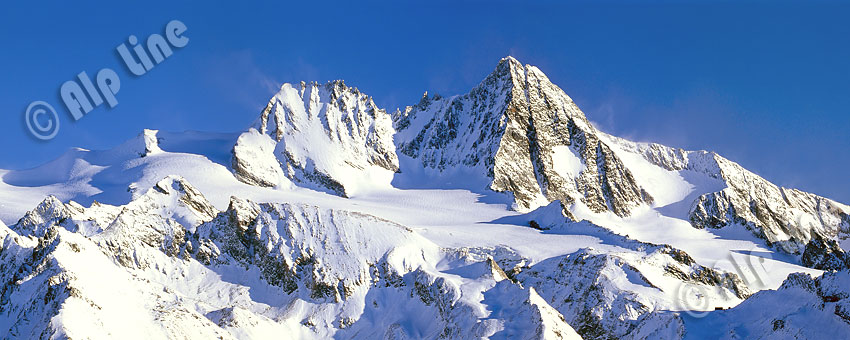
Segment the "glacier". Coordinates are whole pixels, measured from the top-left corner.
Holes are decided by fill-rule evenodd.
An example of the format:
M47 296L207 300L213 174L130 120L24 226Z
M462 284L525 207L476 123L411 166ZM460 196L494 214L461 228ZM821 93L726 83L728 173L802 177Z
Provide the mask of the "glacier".
M850 259L843 248L850 233L850 207L834 200L774 184L713 152L631 141L599 131L571 98L539 69L507 56L469 93L447 97L425 93L419 103L392 111L379 108L371 97L340 80L282 85L253 123L234 133L145 131L110 150L71 149L56 160L29 170L0 170L0 332L3 338L184 338L261 339L270 337L340 339L637 339L850 337L850 316L846 305Z

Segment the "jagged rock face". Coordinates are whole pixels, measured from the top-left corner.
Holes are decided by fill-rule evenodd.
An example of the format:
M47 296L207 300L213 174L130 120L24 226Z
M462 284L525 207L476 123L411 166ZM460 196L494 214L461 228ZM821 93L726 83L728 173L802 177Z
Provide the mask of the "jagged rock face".
M486 326L469 327L476 319L472 308L460 302L459 286L425 269L437 261L440 249L404 226L369 215L304 205L254 203L233 197L229 209L214 220L199 227L194 237L197 245L195 257L204 264L212 266L236 265L259 270L264 281L279 288L291 298L322 305L321 309L301 322L319 334L327 334L336 328L342 337L375 338L386 337L404 339L417 337L401 326L407 317L387 312L388 308L424 309L427 314L414 316L430 319L436 325L421 330L422 336L465 339L490 332ZM365 306L367 312L380 315L381 320L363 319L357 309ZM393 306L385 306L385 301L371 295L394 294Z
M175 176L169 176L156 184L144 194L122 207L111 206L94 202L91 208L85 208L74 202L64 204L51 195L10 229L23 236L45 237L50 228L60 227L71 232L85 235L109 250L122 265L144 267L149 266L148 259L138 257L133 247L138 241L161 250L169 256L188 257L192 246L187 244L187 234L197 226L214 218L219 213L201 193L182 178Z
M494 72L468 94L449 98L424 96L418 105L407 108L395 116L396 140L400 152L421 161L423 165L442 171L454 167L478 168L491 179L490 189L513 194L516 210L529 211L555 200L570 202L579 199L596 212L611 211L621 216L627 216L633 208L643 203L652 202L652 197L636 183L630 171L604 142L600 141L595 130L572 100L536 67L522 65L515 59L509 57L502 60Z
M379 280L389 280L414 270L414 265L427 263L439 250L407 228L389 221L358 213L319 208L312 206L284 204L260 204L233 198L228 209L214 220L199 227L195 236L198 246L195 256L203 263L227 264L232 262L260 268L264 279L290 293L302 288L304 295L312 299L340 302L351 296L356 289L368 286ZM394 249L408 246L425 248L418 258L406 258L407 266L401 266Z
M213 338L257 338L270 332L310 338L424 338L467 339L494 338L573 339L613 336L629 338L631 330L644 334L681 334L681 320L652 312L674 306L668 291L676 284L699 286L726 303L736 302L750 293L732 274L723 274L698 265L685 253L668 247L623 240L615 254L586 249L533 264L507 247L446 249L438 246L411 229L367 214L300 204L258 203L233 197L227 210L218 213L201 193L180 177L167 177L126 205L117 207L97 204L87 208L49 198L11 229L0 226L4 238L0 259L0 279L7 283L0 292L0 318L13 327L2 334L21 336L89 337L98 334L124 334L115 327L158 337ZM124 301L114 296L130 298L135 324L130 327L110 317ZM68 318L70 312L87 314L98 326L90 330ZM198 327L204 334L190 333Z
M0 280L3 284L0 294L0 323L6 327L0 330L4 338L33 338L50 339L116 337L128 339L137 338L184 338L188 337L233 339L226 331L219 329L197 312L183 306L174 306L172 292L143 276L116 265L109 251L81 235L56 226L50 226L39 238L19 236L11 231L5 236L0 254ZM135 244L132 249L140 254L151 255L144 246Z
M4 238L3 251L0 255L3 261L0 267L3 285L0 289L0 314L5 321L11 321L17 318L18 322L11 322L11 327L5 333L5 337L39 337L46 338L52 336L53 332L46 329L38 329L32 325L49 322L50 317L58 313L60 304L56 302L69 298L73 292L67 283L68 279L57 266L54 260L43 256L57 246L57 229L53 227L45 230L41 239L31 240L7 234ZM36 300L26 304L14 303L18 297L25 294L29 290L34 290L34 293L45 297L42 301ZM20 247L20 242L29 247ZM23 278L32 278L27 281Z
M841 249L836 241L829 239L825 239L816 233L813 233L812 239L806 244L805 249L801 257L801 263L805 266L816 269L833 271L845 269L850 269L850 255Z
M798 190L779 187L748 171L734 163L715 155L719 177L728 184L728 188L718 192L702 195L695 201L690 214L690 221L697 227L719 228L735 223L747 226L762 238L790 253L800 253L815 233L828 238L834 238L842 231L846 232L850 227L847 222L850 211L847 207L825 198Z
M463 258L467 252L440 248L405 226L360 213L291 204L259 204L233 197L227 211L216 212L199 192L179 177L168 177L123 207L97 205L87 208L49 198L12 229L1 226L2 246L0 253L0 324L10 327L0 331L6 337L45 338L90 338L106 334L126 338L266 338L274 334L287 334L299 338L423 338L474 339L510 336L541 339L563 338L580 339L560 314L530 288L523 288L510 281L491 256L461 263L483 268L479 276L464 278L439 272L433 264ZM489 316L480 302L466 296L468 289L489 291L487 303L498 312ZM83 218L99 228L84 228L77 225Z
M72 216L72 211L54 196L49 196L33 210L27 213L15 226L19 234L24 235L43 236L49 227L56 224L65 224Z
M806 244L816 235L834 239L840 233L846 234L849 226L846 207L828 199L797 190L778 187L768 182L744 175L745 180L755 180L748 182L740 182L735 179L726 181L736 183L723 191L702 195L695 201L690 214L690 220L696 227L722 228L727 225L736 224L747 226L758 236L790 253L801 253Z
M9 227L22 236L29 236L40 237L44 236L48 229L53 226L60 226L72 232L76 232L86 235L92 235L102 231L115 217L118 213L119 208L95 202L90 208L86 209L75 202L63 203L54 196L48 196L34 209L28 212L14 225Z
M219 213L201 193L182 178L170 175L156 184L143 195L123 207L113 220L98 234L91 237L99 245L110 250L118 262L127 267L137 266L144 268L150 266L152 261L137 255L134 247L139 243L160 250L166 255L187 259L193 248L188 242L188 234L201 224L214 218Z
M756 236L779 249L790 254L802 254L811 239L818 237L828 240L833 240L850 233L850 207L820 196L794 189L780 187L713 152L699 151L687 151L656 144L635 143L614 137L609 137L616 140L619 146L642 156L651 163L672 171L693 171L721 181L727 186L719 191L706 193L697 197L691 206L688 218L695 228L722 228L732 225L743 225Z
M316 188L346 196L371 186L387 186L399 166L392 138L394 132L390 116L383 110L378 108L372 99L355 88L348 87L341 81L334 81L322 85L301 83L300 87L284 83L280 92L273 97L252 127L240 137L233 149L232 167L237 179L250 184L269 187L280 185L288 180L298 185Z

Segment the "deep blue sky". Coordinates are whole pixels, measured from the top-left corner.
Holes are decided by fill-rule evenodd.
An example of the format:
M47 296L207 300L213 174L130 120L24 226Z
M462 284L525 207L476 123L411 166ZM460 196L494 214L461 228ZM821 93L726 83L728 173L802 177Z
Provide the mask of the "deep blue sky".
M625 137L692 149L712 149L780 185L801 188L850 204L850 5L761 4L601 5L587 4L431 3L427 5L375 3L341 4L321 1L318 5L262 4L233 6L142 2L138 5L16 4L0 10L0 168L21 169L47 162L73 146L95 149L112 147L148 128L169 130L236 131L250 125L280 82L343 79L374 97L378 104L388 109L416 103L425 90L446 95L464 93L485 77L506 54L537 66L568 93L601 129ZM174 18L187 24L190 43L144 76L132 77L120 63L114 48L133 33L141 38L160 31ZM83 70L92 75L105 66L118 71L122 81L116 109L98 108L74 123L57 97L61 84ZM26 134L22 113L33 100L46 100L55 106L63 124L57 138L42 143Z

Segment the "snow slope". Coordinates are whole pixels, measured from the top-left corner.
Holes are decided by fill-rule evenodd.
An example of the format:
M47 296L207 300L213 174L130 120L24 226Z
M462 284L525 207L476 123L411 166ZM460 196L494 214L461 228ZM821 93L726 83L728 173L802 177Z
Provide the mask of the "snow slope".
M0 333L5 337L46 338L223 338L252 339L268 337L386 339L427 338L640 339L697 337L816 337L823 328L842 335L848 328L842 302L849 257L840 246L850 231L850 207L819 196L776 186L712 152L684 150L621 139L595 129L572 100L537 68L508 57L469 94L445 98L433 95L391 117L367 96L339 81L283 86L252 126L238 134L147 130L110 150L73 149L48 164L29 170L0 170L0 281ZM800 306L786 306L783 301L798 301Z
M648 181L667 184L663 187L681 192L680 180L663 178L666 169L667 177L689 178L693 188L686 196L658 210L669 216L687 220L696 228L719 229L728 233L733 230L742 231L764 241L768 246L789 254L799 255L805 266L821 269L841 269L850 265L837 242L847 238L850 231L850 207L826 198L798 190L779 187L734 163L712 152L675 149L660 145L635 143L611 136L606 136L612 145L617 145L620 155L625 159L631 158L637 168L649 169L656 174L637 175ZM823 247L807 247L811 242L820 243Z
M246 183L267 187L286 186L290 181L319 190L327 190L338 195L351 196L359 192L388 187L394 172L398 170L398 162L392 138L393 130L390 115L376 106L372 99L355 88L349 88L341 81L333 81L323 85L302 83L298 89L290 84L283 84L279 93L274 96L252 127L240 136L233 150L232 168L237 178Z
M850 282L850 273L843 271L827 273L817 279L805 274L796 274L789 276L779 289L760 292L731 310L714 312L702 319L687 318L685 323L690 331L685 338L690 339L702 339L706 338L723 339L749 338L754 339L831 339L850 338L850 329L846 326L850 320L850 301L848 301ZM782 308L770 308L769 306L782 306Z
M62 203L51 196L5 231L2 278L6 283L0 304L7 336L93 337L120 335L127 338L216 336L243 338L263 337L280 332L307 337L354 337L465 338L530 336L534 338L577 337L571 323L582 329L602 327L593 334L622 336L643 322L640 318L660 308L676 310L676 284L699 287L724 304L736 304L750 292L735 274L721 273L696 264L684 252L612 236L607 240L587 235L573 239L575 246L592 245L565 255L538 262L506 246L442 247L414 229L369 214L293 203L256 203L233 196L226 210L217 211L199 190L180 177L168 176L124 206L93 205L87 209L74 202ZM615 299L607 305L589 300L582 305L563 304L564 296L575 296L604 281L603 296ZM118 301L125 301L138 322L131 328L113 321ZM560 260L588 268L549 268ZM98 327L76 321L79 312L94 319ZM602 261L574 262L592 253ZM516 226L541 238L558 236L540 234L529 228ZM636 308L619 303L638 298ZM543 275L567 275L568 281ZM192 335L193 330L200 327L208 333ZM571 273L587 273L576 278ZM605 229L591 226L598 233Z
M624 167L617 155L598 137L598 133L570 97L550 81L538 68L528 65L524 66L511 56L501 60L495 70L468 94L449 98L424 96L419 103L395 114L396 142L401 153L420 160L423 166L443 171L467 167L478 176L488 178L488 189L498 192L509 192L513 197L515 210L524 212L529 211L555 200L580 201L597 212L611 211L623 217L642 204L652 202L653 198L637 184L629 169ZM568 166L553 158L566 155Z

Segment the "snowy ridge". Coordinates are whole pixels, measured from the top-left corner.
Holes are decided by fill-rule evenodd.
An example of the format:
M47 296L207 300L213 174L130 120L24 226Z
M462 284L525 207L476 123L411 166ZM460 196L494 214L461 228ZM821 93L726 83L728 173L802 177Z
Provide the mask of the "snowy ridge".
M439 247L408 227L366 214L298 204L260 204L233 197L227 210L216 212L199 191L179 177L169 177L125 206L109 207L97 203L88 209L73 203L63 204L51 196L7 232L4 242L4 276L8 299L0 302L0 316L10 319L7 334L91 337L107 334L124 334L130 338L187 336L195 327L204 327L209 336L248 338L284 331L309 337L375 337L512 338L521 334L541 339L580 338L570 325L575 322L589 340L609 335L622 336L642 323L641 317L658 309L674 308L674 283L704 285L731 306L750 293L733 274L721 274L697 265L684 253L662 246L647 256L645 244L625 240L614 254L583 249L574 254L534 264L508 249L455 249ZM129 290L140 321L133 337L115 328L123 325L88 309L116 308L109 294L128 294L122 290L91 291L90 280L112 281ZM589 300L581 305L548 302L574 299L599 283L603 288L600 304ZM72 312L90 315L103 326L96 328L73 322ZM42 300L52 301L46 309L30 307ZM414 320L429 320L415 328L409 325ZM86 268L86 261L95 261L100 268ZM565 280L571 272L586 275ZM413 315L399 312L412 310L421 311ZM98 223L100 229L83 226Z
M761 291L731 310L713 313L699 323L690 320L686 323L692 330L685 339L711 338L720 339L733 339L743 337L758 339L771 339L782 338L791 339L846 338L850 337L850 329L847 325L850 321L850 290L850 272L844 271L826 273L817 279L803 273L791 274L778 290ZM768 306L783 306L783 308L772 308Z
M515 266L511 272L516 280L524 285L537 287L539 294L564 315L566 321L575 328L586 338L642 338L635 335L644 332L656 334L665 333L682 335L685 331L680 316L662 311L681 311L683 306L688 306L687 311L710 311L717 307L734 306L753 293L738 275L699 265L687 252L665 245L658 245L638 241L619 235L586 221L570 222L562 213L560 202L554 202L548 206L511 219L548 232L595 235L616 246L617 250L584 248L570 254L553 257L531 266ZM695 296L685 293L689 290L701 292ZM654 323L664 323L663 327Z
M388 187L394 173L399 167L392 136L394 132L390 117L384 110L378 108L370 97L353 88L348 87L341 81L333 81L323 85L302 83L299 89L290 84L284 84L279 93L274 96L252 127L240 137L233 149L232 168L237 177L246 183L269 187L284 185L289 181L305 186L329 191L342 196L349 196L359 191Z
M806 265L814 268L825 269L849 268L850 262L829 253L842 251L836 241L846 239L850 233L850 207L826 198L798 190L779 187L735 163L712 152L675 149L658 144L636 143L611 136L606 137L627 152L643 156L648 161L670 171L687 172L719 181L723 184L722 190L702 193L694 200L688 212L687 218L694 227L719 229L729 226L741 226L752 232L754 236L766 240L768 244L788 253L801 255L807 261ZM823 247L806 247L813 240L822 240Z
M122 144L103 152L75 148L48 164L29 170L0 170L0 338L113 338L262 339L272 337L335 339L570 339L813 338L850 333L845 301L850 256L842 248L850 231L850 207L819 196L777 186L717 154L625 140L596 130L572 100L536 68L509 57L468 94L450 97L426 94L418 104L389 115L364 94L340 81L282 86L250 128L236 134L147 130Z
M431 337L476 338L500 332L500 322L476 323L483 316L473 300L462 299L460 291L466 285L485 288L497 284L493 276L460 280L439 272L431 265L452 251L439 248L406 227L365 214L286 204L258 204L233 197L229 208L210 219L203 195L181 178L165 178L144 195L123 206L105 210L99 204L87 209L73 203L63 204L52 197L28 214L29 218L5 230L0 277L6 283L0 296L0 314L6 336L39 337L208 338L253 338L282 333L312 337L351 336L368 338L392 336L406 338ZM518 288L520 299L538 310L538 319L528 326L542 330L539 338L557 338L547 334L575 334L546 303ZM73 232L86 222L60 217L68 214L112 221L101 231L88 236ZM424 315L434 317L422 328L411 328L410 323ZM404 316L391 308L418 309L422 314ZM31 235L42 229L40 236L19 236L15 230Z
M630 211L641 204L653 202L652 197L636 183L631 172L598 136L596 131L573 101L534 66L524 66L511 56L501 60L495 71L468 94L449 98L423 96L419 104L396 114L395 125L398 132L396 142L401 153L420 160L424 166L442 171L453 167L470 167L492 180L488 188L498 192L511 192L516 210L526 212L558 199L567 202L580 201L594 211L611 211L621 216L629 215Z

